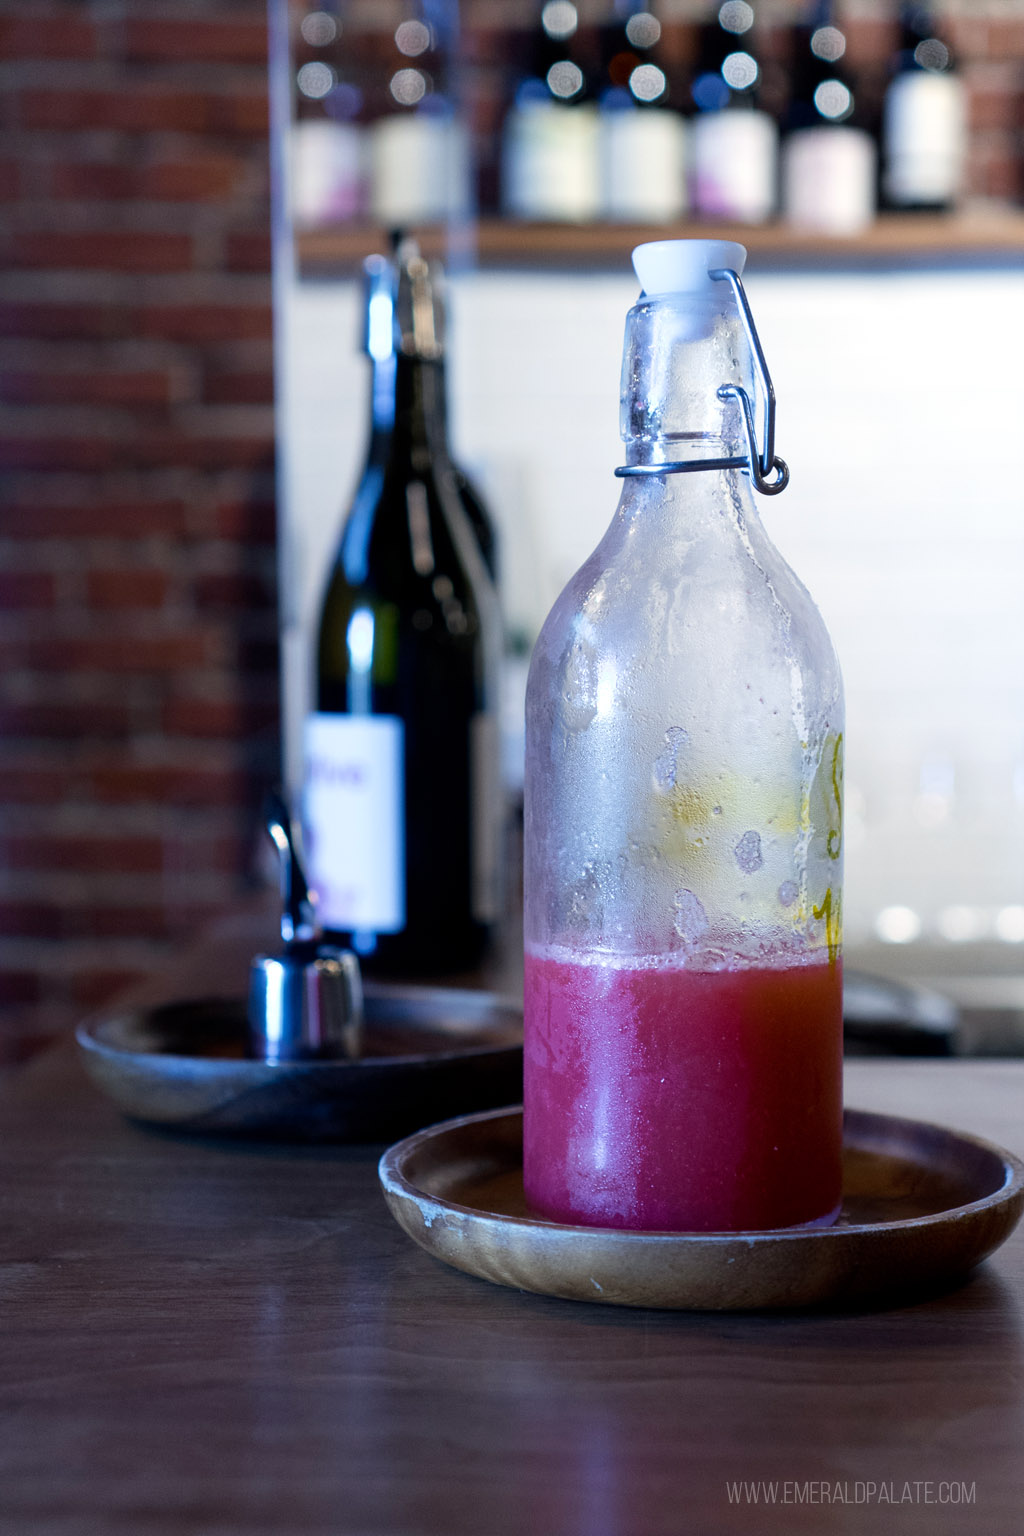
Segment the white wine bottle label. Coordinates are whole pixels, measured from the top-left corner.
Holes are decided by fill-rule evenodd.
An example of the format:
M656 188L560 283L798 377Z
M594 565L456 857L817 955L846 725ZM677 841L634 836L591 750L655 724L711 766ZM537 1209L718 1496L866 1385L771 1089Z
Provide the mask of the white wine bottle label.
M682 217L687 207L687 130L683 119L676 112L656 109L607 111L602 114L600 142L602 185L602 217L612 220L666 222Z
M876 210L875 174L876 152L873 140L862 130L841 124L798 129L785 142L782 166L782 200L784 221L798 228L816 229L828 234L847 235L861 231L871 222Z
M304 805L305 847L309 882L317 894L319 919L326 928L392 934L405 926L403 722L392 716L355 716L319 713L308 716L305 731L306 775Z
M503 168L503 200L506 213L518 218L575 221L584 221L598 217L600 203L599 124L597 109L590 105L569 106L548 100L513 109L506 120Z
M774 213L778 151L778 129L774 120L764 112L739 109L725 109L716 112L698 113L692 125L692 191L695 210L703 216L754 223L764 222Z
M886 97L884 127L886 154L885 191L895 205L953 202L961 191L967 140L966 97L960 78L921 70L896 77Z
M473 716L470 723L470 749L472 824L472 915L479 923L490 924L500 919L500 909L503 829L499 722L496 714L480 713Z

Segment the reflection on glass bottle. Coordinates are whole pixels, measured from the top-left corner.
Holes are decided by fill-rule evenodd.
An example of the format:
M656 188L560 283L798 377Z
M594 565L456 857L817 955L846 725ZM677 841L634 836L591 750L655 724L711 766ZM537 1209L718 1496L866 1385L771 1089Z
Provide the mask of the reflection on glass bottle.
M325 931L358 951L368 970L401 975L452 972L477 963L499 912L502 819L497 708L501 632L496 593L458 491L446 444L440 338L432 272L410 241L399 250L397 292L391 291L388 264L378 257L370 267L367 337L374 368L372 429L366 465L342 532L340 550L323 600L317 650L316 711L307 719L305 819L309 872Z
M782 153L782 210L786 221L796 226L836 234L854 234L868 226L876 210L877 150L873 136L859 123L857 94L844 66L847 39L834 20L835 7L827 0L819 0L812 8L809 22L794 28L793 86Z
M753 223L764 222L775 211L778 139L776 121L759 107L762 72L754 7L745 0L727 0L719 6L715 20L701 28L699 60L691 91L697 112L692 124L692 199L694 210L703 217Z

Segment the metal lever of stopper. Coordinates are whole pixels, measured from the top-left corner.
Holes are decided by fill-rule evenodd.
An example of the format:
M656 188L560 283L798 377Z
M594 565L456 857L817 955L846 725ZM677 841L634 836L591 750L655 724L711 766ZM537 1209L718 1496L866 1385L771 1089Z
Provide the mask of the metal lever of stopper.
M785 489L790 477L789 465L774 453L775 417L775 396L774 389L739 274L733 268L709 269L709 278L728 282L734 294L753 357L764 403L764 448L758 451L752 404L748 393L742 386L729 384L720 386L716 393L720 399L736 399L741 408L747 441L747 456L671 461L651 464L619 466L614 472L617 477L651 476L737 468L748 470L756 489L766 495L774 495Z
M747 391L737 385L721 385L717 392L720 399L734 398L740 402L748 443L747 466L755 486L763 494L774 495L785 489L790 477L788 465L775 454L775 392L740 276L733 268L709 269L709 276L713 281L727 281L734 294L754 360L763 398L763 449L758 453L752 405Z
M267 794L264 813L266 827L279 855L281 898L281 936L286 945L314 940L317 932L316 918L306 879L297 851L291 818L282 796L278 791L272 790Z

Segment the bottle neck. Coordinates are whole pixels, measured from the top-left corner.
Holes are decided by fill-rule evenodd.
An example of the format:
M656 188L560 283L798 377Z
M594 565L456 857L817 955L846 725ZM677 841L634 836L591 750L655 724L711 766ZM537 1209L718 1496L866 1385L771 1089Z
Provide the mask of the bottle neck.
M414 468L422 471L447 455L443 368L438 360L400 354L395 359L392 439L392 453L411 459Z
M373 359L371 393L371 457L389 437L394 425L396 396L396 360L392 352L385 357Z
M372 461L383 459L394 419L395 387L395 302L396 274L393 264L384 256L374 255L367 258L363 265L364 295L364 323L363 350L371 364L371 435L368 458Z
M755 399L750 350L731 291L722 283L722 293L703 298L680 296L639 301L627 318L620 400L620 430L626 446L626 464L634 466L745 456L746 442L742 410L737 400L719 395L723 384L743 387L751 401ZM714 471L696 471L678 478L705 478Z
M420 255L414 242L406 241L399 248L398 280L394 313L394 365L393 453L412 456L414 469L425 469L429 462L447 459L447 441L443 336L444 320L437 273Z

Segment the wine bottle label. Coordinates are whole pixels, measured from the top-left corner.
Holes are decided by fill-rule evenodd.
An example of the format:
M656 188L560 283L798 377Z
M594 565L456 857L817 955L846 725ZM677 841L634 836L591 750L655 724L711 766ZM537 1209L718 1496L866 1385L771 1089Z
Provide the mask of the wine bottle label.
M379 119L368 131L368 149L371 217L388 226L437 221L465 215L468 202L470 171L470 147L466 126L455 119L431 114L403 112Z
M605 111L601 119L602 216L609 219L664 222L683 217L687 203L687 166L686 125L679 115L666 109Z
M402 720L389 716L356 716L316 713L306 718L304 822L308 878L318 897L318 916L325 927L337 930L395 933L405 925L403 753L404 733Z
M853 234L865 228L874 216L876 204L875 182L876 152L873 140L862 130L842 124L798 129L785 142L782 167L783 213L786 222L798 228L815 229L831 234Z
M766 220L774 212L778 142L778 131L774 120L763 112L738 109L699 113L692 126L692 187L694 207L703 216L757 223Z
M303 227L312 227L359 216L362 211L362 130L355 125L326 118L300 121L293 125L290 136L292 213L296 223Z
M954 201L960 190L965 156L967 130L965 92L959 77L917 71L897 77L890 88L885 105L886 194L895 205L912 205L916 202L942 203Z
M545 101L512 110L506 122L504 150L503 195L505 211L518 218L584 221L598 216L600 201L599 151L598 146L599 124L596 109L585 105L572 107Z
M473 716L470 723L470 750L472 817L472 913L477 922L491 924L500 918L502 808L499 722L494 714L480 713Z

